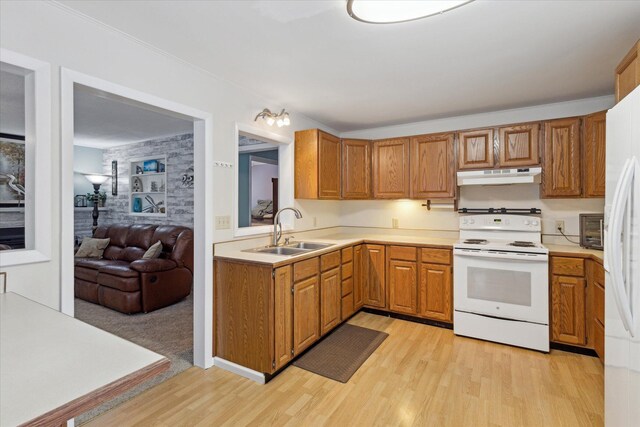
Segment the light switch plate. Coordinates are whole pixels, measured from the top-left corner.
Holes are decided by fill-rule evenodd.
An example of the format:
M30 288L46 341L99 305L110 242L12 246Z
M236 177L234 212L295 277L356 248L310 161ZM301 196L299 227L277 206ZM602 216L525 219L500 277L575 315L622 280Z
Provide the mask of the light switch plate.
M215 223L216 227L216 229L220 230L223 229L230 229L230 216L216 216L215 219L216 219Z
M398 218L392 218L392 228L399 228L399 222Z

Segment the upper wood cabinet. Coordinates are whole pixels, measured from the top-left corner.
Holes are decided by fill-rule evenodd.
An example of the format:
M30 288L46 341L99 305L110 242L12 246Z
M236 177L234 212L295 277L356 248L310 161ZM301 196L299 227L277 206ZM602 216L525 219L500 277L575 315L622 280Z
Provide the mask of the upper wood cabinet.
M540 123L527 123L529 124L512 125L499 128L499 157L500 167L515 167L536 165L540 164L539 147L539 137Z
M606 139L606 111L589 115L584 118L584 132L583 141L584 163L584 197L605 197L605 193Z
M422 135L411 138L411 197L428 199L439 198L454 198L456 186L455 181L454 146L454 134L449 133Z
M364 304L372 307L385 308L386 306L385 266L385 245L364 244L361 277L362 277L364 293Z
M410 138L395 138L393 139L378 140L372 142L372 170L373 192L374 198L386 199L403 198L410 198L410 166L409 162Z
M366 199L371 198L371 141L351 139L344 139L342 142L342 198L347 199Z
M575 197L581 195L580 143L580 118L569 118L550 121L545 123L543 176L542 181L542 197Z
M493 129L480 129L468 131L458 133L458 169L471 169L494 168L494 133Z
M615 90L616 102L618 102L640 85L640 41L639 39L619 64L616 69Z
M341 191L341 146L339 138L317 129L311 129L295 132L295 191L295 198L304 199L339 199Z

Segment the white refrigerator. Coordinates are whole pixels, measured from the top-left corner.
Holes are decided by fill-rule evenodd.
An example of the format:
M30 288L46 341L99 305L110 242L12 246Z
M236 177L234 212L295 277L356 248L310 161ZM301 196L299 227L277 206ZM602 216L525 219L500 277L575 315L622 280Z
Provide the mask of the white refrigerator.
M604 257L605 275L605 425L613 427L640 426L640 86L607 113L606 128L606 183Z

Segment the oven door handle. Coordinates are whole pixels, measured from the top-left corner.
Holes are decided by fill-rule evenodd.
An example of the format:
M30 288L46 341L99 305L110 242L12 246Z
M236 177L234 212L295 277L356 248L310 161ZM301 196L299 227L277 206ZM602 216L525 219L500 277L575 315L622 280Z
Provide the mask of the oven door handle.
M454 249L454 256L461 256L473 258L484 258L506 260L512 260L524 262L548 262L548 255L544 254L521 254L514 253L497 251L493 252L485 251L477 251L461 249Z

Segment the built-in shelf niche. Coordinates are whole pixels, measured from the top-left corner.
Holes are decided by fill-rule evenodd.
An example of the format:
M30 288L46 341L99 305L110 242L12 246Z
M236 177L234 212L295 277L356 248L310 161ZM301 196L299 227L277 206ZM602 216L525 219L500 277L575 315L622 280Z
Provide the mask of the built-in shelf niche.
M166 156L151 156L149 157L132 159L130 162L129 201L129 214L135 216L160 217L166 217L167 203L167 167Z

